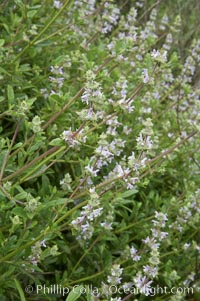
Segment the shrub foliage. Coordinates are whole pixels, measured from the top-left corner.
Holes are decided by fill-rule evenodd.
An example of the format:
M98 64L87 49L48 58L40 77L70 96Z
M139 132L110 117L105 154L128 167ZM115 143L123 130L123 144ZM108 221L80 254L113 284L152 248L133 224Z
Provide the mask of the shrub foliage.
M194 84L200 60L200 41L188 25L189 31L184 45L181 34L187 30L186 23L170 3L171 10L161 1L149 1L148 7L143 1L64 1L36 0L28 1L1 1L0 77L1 85L0 104L0 203L1 251L0 300L92 300L194 300L199 297L200 205L199 172L200 91ZM168 291L164 294L161 290L153 294L155 287L167 287ZM182 290L171 290L177 288L193 288L190 292ZM69 288L64 295L62 288ZM195 21L195 14L190 19ZM183 4L183 12L187 9ZM184 50L180 46L188 46Z

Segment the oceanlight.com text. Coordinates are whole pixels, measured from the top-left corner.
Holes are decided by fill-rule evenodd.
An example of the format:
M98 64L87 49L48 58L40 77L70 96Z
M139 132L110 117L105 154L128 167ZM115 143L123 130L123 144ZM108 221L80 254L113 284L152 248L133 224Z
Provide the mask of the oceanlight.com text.
M116 295L114 294L123 295L135 295L142 294L151 296L160 295L177 295L175 294L184 295L193 295L194 291L193 287L174 287L170 288L166 286L162 287L158 286L154 287L139 289L133 286L125 288L126 287L119 287L115 285L111 285L107 287L106 291L89 285L85 287L77 285L71 287L63 286L60 284L54 284L47 286L44 284L42 285L38 285L34 286L32 285L28 285L25 287L25 291L27 294L46 295L56 295L67 296L71 291L78 294L85 295L89 293L94 296L97 296L102 294L107 295Z

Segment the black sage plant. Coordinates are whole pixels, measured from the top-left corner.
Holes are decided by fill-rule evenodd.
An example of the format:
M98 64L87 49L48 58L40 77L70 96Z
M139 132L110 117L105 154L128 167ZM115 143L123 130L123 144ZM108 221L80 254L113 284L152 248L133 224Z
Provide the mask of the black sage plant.
M198 1L164 1L134 1L76 0L72 1L34 0L1 0L0 5L0 165L0 240L1 244L0 271L0 301L51 300L121 301L130 300L138 301L149 300L166 301L199 300L200 296L200 89L199 81L200 41L197 25L197 16L200 11Z

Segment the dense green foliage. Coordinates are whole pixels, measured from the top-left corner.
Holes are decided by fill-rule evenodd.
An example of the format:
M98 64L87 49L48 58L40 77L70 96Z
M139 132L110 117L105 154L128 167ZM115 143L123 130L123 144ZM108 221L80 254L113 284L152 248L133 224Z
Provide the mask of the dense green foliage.
M200 239L199 235L200 219L200 155L199 148L200 114L199 83L200 41L197 30L199 5L197 1L84 1L17 0L0 2L0 79L1 83L0 106L0 230L1 253L0 266L0 301L21 300L88 300L120 301L131 300L197 300L200 296Z

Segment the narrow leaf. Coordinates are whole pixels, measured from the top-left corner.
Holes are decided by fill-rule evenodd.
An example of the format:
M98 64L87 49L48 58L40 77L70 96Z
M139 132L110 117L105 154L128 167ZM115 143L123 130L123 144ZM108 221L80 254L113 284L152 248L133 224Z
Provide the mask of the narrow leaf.
M14 279L15 285L19 293L21 300L22 301L26 301L24 293L22 288L18 280L16 278Z
M10 104L13 104L15 96L14 95L14 91L12 87L13 86L8 85L7 88L7 94L8 100Z
M83 286L76 286L78 287L74 287L73 289L69 294L66 300L67 301L73 301L77 300L80 296L82 292L81 291L83 288Z

